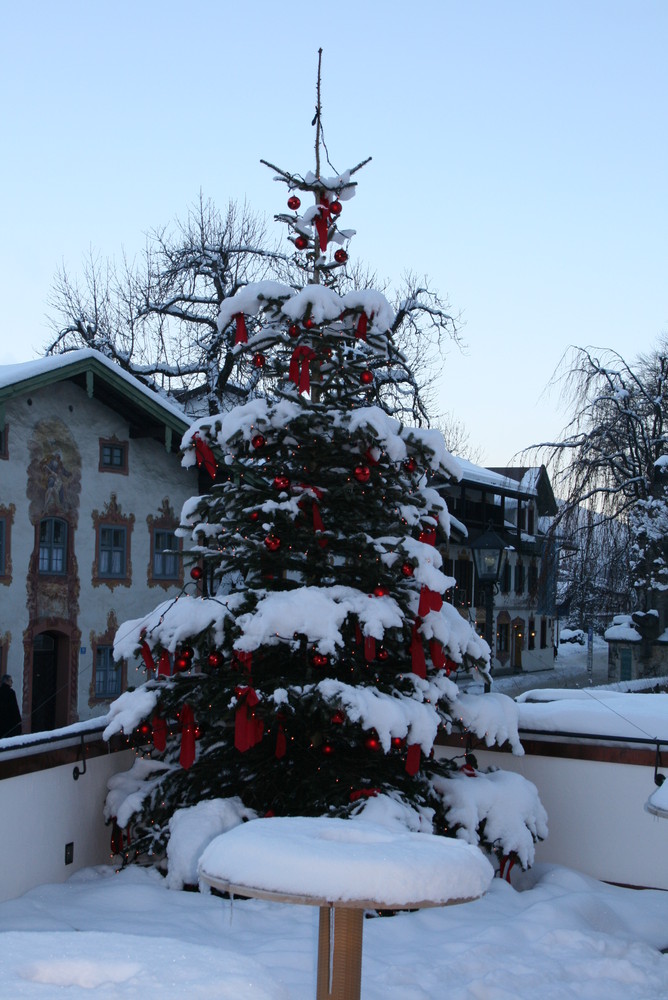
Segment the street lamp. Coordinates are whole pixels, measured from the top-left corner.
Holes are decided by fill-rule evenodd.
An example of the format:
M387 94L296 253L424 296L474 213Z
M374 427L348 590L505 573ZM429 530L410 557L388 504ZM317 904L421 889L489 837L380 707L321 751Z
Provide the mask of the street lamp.
M505 545L504 541L493 531L491 523L487 530L470 544L476 569L478 580L485 593L485 638L490 648L490 671L494 660L494 637L493 624L494 602L494 587L499 578ZM490 692L490 682L485 682L484 688L485 692Z

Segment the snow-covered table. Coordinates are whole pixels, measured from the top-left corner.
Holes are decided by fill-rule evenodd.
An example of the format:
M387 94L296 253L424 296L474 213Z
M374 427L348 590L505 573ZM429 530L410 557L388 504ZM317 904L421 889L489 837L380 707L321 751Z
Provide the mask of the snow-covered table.
M486 891L493 877L493 868L478 849L456 840L429 835L398 832L376 824L332 818L276 817L249 821L216 838L203 853L199 866L201 882L230 894L320 907L316 999L321 1000L360 1000L363 920L364 909L414 909L463 903L479 897Z

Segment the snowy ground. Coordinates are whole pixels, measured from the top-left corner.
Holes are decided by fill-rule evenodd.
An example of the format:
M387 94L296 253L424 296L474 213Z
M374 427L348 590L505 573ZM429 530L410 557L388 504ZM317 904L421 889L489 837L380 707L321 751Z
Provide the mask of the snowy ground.
M514 698L525 691L535 688L552 687L574 688L595 685L606 685L608 681L608 645L602 637L595 636L593 646L593 668L590 676L587 669L587 646L568 643L560 644L557 658L554 662L554 669L532 672L527 672L495 677L492 689ZM470 682L461 677L457 682L460 689L469 691L482 690L482 682Z
M0 998L123 1000L143 996L187 997L191 1000L307 1000L315 995L317 909L251 900L230 902L214 897L170 890L153 870L98 868L81 871L65 884L41 886L21 898L0 904ZM496 878L485 898L468 904L365 920L362 995L367 1000L516 1000L660 1000L668 997L668 957L658 949L668 947L668 892L636 891L608 886L561 867L539 866L520 878L521 892Z

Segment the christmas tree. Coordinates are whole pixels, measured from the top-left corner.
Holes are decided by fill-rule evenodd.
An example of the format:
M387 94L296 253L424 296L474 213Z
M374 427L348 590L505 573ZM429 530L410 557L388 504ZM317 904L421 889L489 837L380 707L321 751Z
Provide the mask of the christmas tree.
M131 820L130 844L118 837L114 846L128 861L141 854L162 862L174 813L206 801L236 802L237 817L278 815L388 816L410 828L480 840L501 856L530 857L539 806L533 799L518 811L519 834L507 822L498 833L484 806L474 805L475 821L458 818L475 761L436 759L433 748L438 734L468 724L489 742L497 733L516 742L496 696L488 696L484 714L460 695L451 673L488 666L489 647L442 596L455 582L441 571L449 526L447 507L431 480L458 477L458 467L437 431L402 425L390 412L397 350L390 343L394 313L383 294L371 289L340 291L352 232L340 227L345 208L355 192L358 168L326 178L317 159L316 171L302 176L271 167L287 189L287 212L277 216L285 225L305 281L297 288L269 280L247 285L223 303L218 321L221 332L232 329L237 346L261 372L263 395L220 415L198 420L184 437L184 465L198 465L210 475L211 489L184 505L181 529L193 538L193 580L177 600L165 602L146 618L123 624L116 637L115 656L140 655L150 676L145 685L115 702L108 732L136 733L143 757L110 793L106 811L123 827ZM489 781L485 800L508 798L508 789Z

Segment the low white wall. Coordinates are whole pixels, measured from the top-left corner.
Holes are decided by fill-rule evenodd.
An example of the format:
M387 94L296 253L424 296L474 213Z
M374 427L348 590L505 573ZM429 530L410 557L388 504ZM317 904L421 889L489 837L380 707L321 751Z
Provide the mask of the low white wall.
M40 884L64 881L80 868L110 862L110 827L104 826L103 811L108 779L112 774L130 768L135 756L134 751L128 750L86 760L86 773L74 781L73 774L74 766L82 767L81 761L0 780L0 847L3 859L0 869L0 901L16 897ZM73 863L65 865L65 846L74 843Z
M655 817L644 810L644 804L655 789L654 767L532 755L517 757L510 754L475 749L475 753L480 769L491 765L520 773L535 784L548 815L549 838L536 845L536 861L561 864L599 879L628 885L668 889L668 867L665 862L668 845L668 820ZM442 756L454 756L448 748L442 748Z

